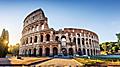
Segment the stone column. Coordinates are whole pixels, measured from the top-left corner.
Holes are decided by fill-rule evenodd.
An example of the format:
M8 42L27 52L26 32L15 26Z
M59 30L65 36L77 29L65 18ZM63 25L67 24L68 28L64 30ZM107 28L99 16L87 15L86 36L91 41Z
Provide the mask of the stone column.
M44 45L42 49L44 49L42 51L42 55L45 56L45 47Z
M50 47L50 56L53 55L53 49L51 44Z
M24 55L24 51L23 49L21 54Z
M95 55L94 52L94 41L92 39L92 43L93 49L92 47L93 51L93 55Z
M40 31L40 24L38 24L38 31Z
M41 29L42 25L40 23L39 26L39 32Z
M65 34L66 38L66 42L69 42L68 33Z
M87 47L89 50L89 55L91 55L90 48L91 46L89 41L89 37L87 37L88 39L88 47ZM89 35L88 34L88 36L89 36Z
M46 42L46 36L44 32L43 37L43 42Z
M94 49L92 49L92 55L94 55Z
M71 48L67 46L66 48L67 52L68 55L69 53L69 48Z
M38 34L37 39L38 37L37 43L40 44L40 34Z
M78 37L76 32L76 42L77 52L79 48L78 43Z
M32 31L35 32L35 27L34 25Z
M88 55L87 51L87 47L86 49L85 47L86 55Z
M34 44L34 36L32 36L32 44Z
M36 25L34 25L34 32L36 32Z
M73 42L73 34L71 32L71 42Z
M61 41L61 36L63 35L59 34L59 41Z
M75 46L72 47L73 51L73 54L76 54L77 53L76 50Z
M32 31L32 25L30 28L30 32L29 33L33 32Z
M83 55L83 48L79 48L81 49L81 55Z
M22 46L19 50L19 55L23 55L22 52Z
M27 50L27 56L29 56L29 50Z
M53 41L53 31L51 31L50 36L50 41Z
M82 36L80 32L80 42L81 48L83 48L82 41Z
M28 37L28 46L30 43L30 37Z
M88 48L86 42L86 38L84 36L84 43L85 45L86 55L88 55L87 50Z
M39 56L39 45L37 45L36 50L36 56Z
M61 52L61 47L59 43L58 45L58 54L62 53Z
M92 55L91 53L91 49L89 49L89 54Z
M33 55L33 49L31 49L31 55Z

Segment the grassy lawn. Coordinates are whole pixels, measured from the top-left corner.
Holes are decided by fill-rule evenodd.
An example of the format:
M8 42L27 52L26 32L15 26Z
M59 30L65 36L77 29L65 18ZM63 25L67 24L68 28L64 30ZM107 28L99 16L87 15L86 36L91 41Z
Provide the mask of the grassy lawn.
M97 63L105 63L105 64L109 62L107 60L107 62L103 60L97 60L89 59L79 58L75 58L75 60L83 64L83 65L87 65L85 64L89 65L93 65Z
M95 59L91 59L79 58L75 58L75 60L83 64L84 65L96 65L97 63L102 64L104 64L108 66L111 65L120 65L120 63L119 59L116 61L104 60L100 60L96 59L95 61Z

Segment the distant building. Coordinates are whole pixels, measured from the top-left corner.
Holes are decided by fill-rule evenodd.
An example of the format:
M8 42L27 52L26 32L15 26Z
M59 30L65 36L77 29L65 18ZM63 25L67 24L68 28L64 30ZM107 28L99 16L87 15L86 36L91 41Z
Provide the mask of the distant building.
M21 42L19 54L25 56L48 56L53 55L51 56L56 55L62 53L65 55L71 55L75 54L84 55L99 55L100 50L99 45L99 39L97 34L91 31L83 29L72 28L68 28L60 29L57 31L52 28L49 28L48 23L48 19L45 15L42 9L37 9L39 10L36 10L31 13L25 18L23 27L22 34Z

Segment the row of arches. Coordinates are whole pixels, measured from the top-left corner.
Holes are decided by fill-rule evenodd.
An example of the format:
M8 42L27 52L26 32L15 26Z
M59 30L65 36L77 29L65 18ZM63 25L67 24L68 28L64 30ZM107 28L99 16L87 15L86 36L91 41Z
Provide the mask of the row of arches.
M30 22L32 21L26 21L26 23L24 23L24 27L22 33L23 34L31 32L34 32L42 30L45 28L46 24L45 22L47 22L47 20L42 21L38 21L38 19L37 19L33 21L40 22L40 24L33 24L35 25L32 24L31 26ZM41 18L41 17L40 16L40 18ZM48 26L48 25L47 24L47 26Z
M34 48L33 50L31 49L28 50L28 55L31 56L37 56L36 52L37 54L36 50L38 49ZM48 48L45 48L45 56L50 56L50 48L46 47ZM58 54L58 50L57 47L54 47L53 50L53 55L57 55ZM43 56L43 49L41 48L40 47L38 52L40 53L37 55L42 56ZM25 50L25 55L27 55L27 50Z
M93 42L93 40L86 38L81 38L82 44L83 45L85 45L86 42L87 46L89 44L90 46ZM80 38L78 38L74 37L73 39L73 43L76 44L76 40L77 40L77 44L80 45ZM61 39L63 42L63 38L65 42L66 40L66 36L62 36ZM59 37L57 35L55 38L56 41L59 41ZM69 41L72 42L70 37L69 36ZM89 42L89 43L88 44L88 42Z
M51 48L47 47L44 49L45 53L44 55L43 53L43 49L41 48L40 47L38 52L40 53L36 54L37 52L36 53L36 48L32 49L34 50L30 49L28 50L28 54L26 49L25 52L25 56L28 56L26 55L31 56L50 56L51 54L50 53L50 49ZM81 55L79 56L83 55L87 55L89 56L92 55L96 55L97 50L93 49L87 49L87 52L85 48L84 47L82 51L80 48L79 48L77 52L77 54ZM67 54L72 55L74 54L73 48L69 48L67 53L67 49L66 48L62 48L61 51L64 55L69 55ZM55 47L51 50L54 50L52 52L52 56L57 55L58 55L58 49L59 48Z
M74 37L73 39L73 43L76 44L76 42L77 42L78 45L81 46L80 44L82 44L84 46L86 44L88 48L89 46L92 47L98 47L94 44L98 44L98 42L87 38L78 38ZM24 40L23 40L22 44L23 42L23 46L24 44L33 43L31 42L37 43L38 41L38 37L39 36L34 36L34 40L33 37L27 38ZM45 39L46 41L50 41L50 34L46 34ZM40 41L41 42L43 42L44 38L44 37L41 33L40 38L39 42ZM61 38L61 40L67 41L66 40L66 36L63 35ZM56 36L55 39L55 41L59 41L59 36ZM70 37L69 36L69 41L72 42ZM80 43L80 41L81 41L81 42ZM77 41L76 41L76 40L77 40Z
M37 43L38 39L38 36L34 36L34 40L33 37L27 38L24 40L23 39L23 44L33 43L31 42ZM47 34L46 34L45 38L46 36L46 41L50 41L50 36L51 35ZM43 35L40 35L40 42L43 42Z
M97 50L93 49L87 49L87 54L86 52L86 49L84 47L83 49L83 53L79 47L78 51L78 54L81 55L88 55L88 56L92 55L96 55ZM90 54L90 52L91 52L91 53Z
M37 55L36 52L37 54L36 50L38 49L34 48L33 50L31 49L28 50L28 54L27 55L27 50L25 50L25 55L28 56L26 55L33 56L50 56L50 48L49 47L45 48L44 52L45 50L45 54L43 54L43 49L41 48L40 47L38 52L40 53ZM58 55L58 49L59 48L55 47L51 50L53 50L52 53L53 57L55 55ZM74 53L73 48L69 48L69 55L73 55ZM62 48L62 51L64 55L67 55L67 49L66 48Z

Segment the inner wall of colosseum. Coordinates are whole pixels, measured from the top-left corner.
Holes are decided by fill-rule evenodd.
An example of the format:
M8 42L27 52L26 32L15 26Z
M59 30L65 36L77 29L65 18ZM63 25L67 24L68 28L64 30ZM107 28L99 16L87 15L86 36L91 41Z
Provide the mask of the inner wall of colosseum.
M48 21L47 16L46 18L42 9L39 9L34 11L26 17L24 21L21 41L20 50L19 54L23 56L52 56L60 54L67 55L72 55L76 54L83 55L98 55L100 54L99 39L96 33L93 32L88 30L83 29L69 28L60 29L57 31L52 28L49 28L48 23Z

